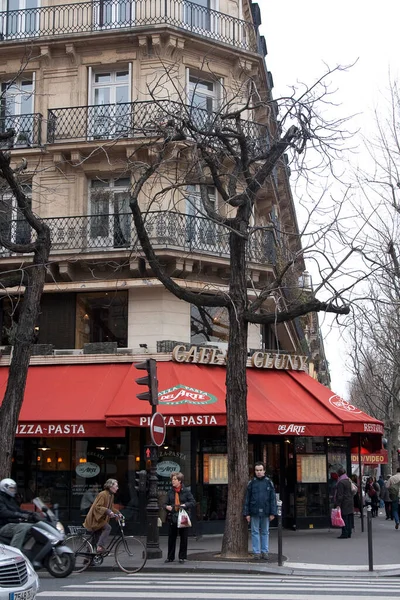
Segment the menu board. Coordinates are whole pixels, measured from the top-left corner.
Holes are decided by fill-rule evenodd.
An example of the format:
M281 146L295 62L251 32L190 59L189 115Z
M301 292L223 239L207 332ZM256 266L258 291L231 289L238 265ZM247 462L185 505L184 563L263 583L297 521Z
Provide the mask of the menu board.
M227 454L220 454L214 455L210 454L208 455L204 455L204 481L210 484L228 484L228 469Z
M326 459L325 455L297 455L297 481L303 483L323 483L327 481L326 464Z

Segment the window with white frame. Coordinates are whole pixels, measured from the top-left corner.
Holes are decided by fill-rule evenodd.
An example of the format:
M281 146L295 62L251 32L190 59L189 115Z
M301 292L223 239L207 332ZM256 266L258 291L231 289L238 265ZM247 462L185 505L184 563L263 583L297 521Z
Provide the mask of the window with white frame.
M95 23L95 27L99 29L111 29L129 26L135 18L135 4L134 0L101 0L95 3L94 17Z
M187 190L187 240L190 244L193 250L198 249L214 249L217 242L218 228L217 224L208 217L206 212L201 194L201 190L199 185L188 185ZM214 186L209 185L205 187L204 191L207 195L207 200L213 210L217 209L217 194Z
M0 10L4 11L3 19L1 21L1 25L3 29L0 33L6 38L21 38L39 35L39 11L37 10L40 5L40 0L3 0L3 2L0 1Z
M195 2L191 1L184 1L184 19L185 25L193 31L203 34L211 33L216 31L218 26L217 14L218 8L218 0L196 0Z
M33 113L34 109L34 81L33 76L30 78L19 78L10 82L1 82L0 110L0 130L14 129L16 133L14 140L15 145L32 145L34 141L34 126L35 122Z
M131 242L131 213L129 205L130 191L130 178L121 178L119 179L93 179L90 183L90 196L89 200L90 220L90 236L92 244L94 243L95 247L114 248L128 247Z
M119 137L127 137L131 129L131 98L130 94L131 84L131 66L125 69L113 69L98 71L89 68L89 105L91 105L89 111L89 122L90 136L96 139L101 138L109 139Z
M31 228L18 207L15 198L8 189L5 193L0 193L0 245L2 240L8 241L18 244L23 244L30 243L31 239ZM29 204L31 207L32 189L31 184L22 184L22 189L26 196Z
M187 68L187 92L188 102L191 107L190 114L195 125L200 128L207 127L209 123L212 123L220 104L221 86L221 81L212 78L208 78Z

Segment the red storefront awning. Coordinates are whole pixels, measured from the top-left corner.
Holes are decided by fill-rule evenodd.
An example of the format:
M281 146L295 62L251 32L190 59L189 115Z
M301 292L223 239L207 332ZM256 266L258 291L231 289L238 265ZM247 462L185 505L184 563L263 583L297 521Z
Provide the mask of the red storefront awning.
M52 365L30 367L22 410L20 416L17 436L47 437L60 436L87 437L124 436L126 426L149 427L152 410L147 402L138 400L135 395L145 390L134 381L140 374L131 363L118 364ZM352 432L383 433L383 424L340 398L305 373L296 371L252 369L247 370L248 390L248 421L250 434L320 436L349 436ZM225 389L226 371L224 367L170 362L157 362L160 410L166 418L168 426L188 427L226 424ZM0 368L0 394L4 395L9 368Z
M33 366L29 367L26 389L16 437L120 437L125 435L125 428L107 428L105 420L105 411L115 395L131 365L121 364L103 364L99 365L81 365ZM0 367L0 398L4 397L8 376L8 368Z
M343 426L344 433L377 433L382 435L384 432L384 426L383 422L372 417L339 396L303 372L295 371L288 371L289 376L301 385L304 390L312 395L320 404L324 406L342 422Z
M383 424L355 408L352 413L358 417L352 421L347 410L342 409L338 404L347 404L326 388L304 373L280 370L247 369L248 389L248 418L250 434L321 436L348 436L355 431L383 433ZM160 397L158 410L163 413L169 426L226 425L225 395L225 383L226 371L223 367L167 362L157 364ZM149 426L151 412L148 403L137 400L136 394L144 390L135 383L138 373L133 364L124 381L106 412L107 426ZM335 396L336 401L329 402L326 398Z

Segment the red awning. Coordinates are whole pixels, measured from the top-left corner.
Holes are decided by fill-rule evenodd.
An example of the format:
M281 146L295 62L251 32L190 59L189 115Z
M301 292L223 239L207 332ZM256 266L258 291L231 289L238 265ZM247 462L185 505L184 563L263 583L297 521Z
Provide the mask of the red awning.
M320 436L348 436L353 431L359 431L360 426L367 422L372 433L380 433L383 428L382 423L357 410L357 415L362 415L361 420L356 419L353 429L352 421L347 419L347 411L342 415L337 403L325 401L325 396L334 396L331 391L315 381L307 374L288 371L247 369L248 389L248 417L250 434ZM225 394L225 384L226 370L222 367L193 364L182 364L171 362L159 362L157 366L160 396L159 411L163 413L169 426L226 425ZM151 410L148 403L138 400L135 395L144 390L135 383L138 373L133 364L131 369L106 412L108 426L149 426ZM292 376L293 372L300 378Z
M295 371L288 371L289 376L294 380L300 384L305 391L310 393L320 404L324 406L342 422L343 426L344 433L373 433L384 434L384 426L383 422L370 416L337 395L328 388L324 386L303 372Z
M159 393L159 410L167 419L167 426L226 425L225 392L225 384L226 370L222 367L207 367L194 364L183 365L173 362L157 362L157 373ZM138 400L135 395L144 391L143 387L136 384L135 380L140 374L132 365L115 397L106 412L107 426L150 426L151 408L148 402Z
M343 436L343 428L339 419L322 405L301 386L289 376L287 371L271 370L247 369L248 391L248 407L249 433L275 435L332 436Z
M125 435L125 428L107 428L105 420L105 411L115 395L131 365L121 364L102 364L100 365L81 365L33 366L29 367L26 389L17 432L17 437L111 437L120 437ZM8 376L8 368L0 367L0 398L4 397Z
M26 391L16 436L49 437L56 436L91 437L112 436L119 437L124 435L126 426L149 427L151 412L148 402L138 400L135 395L145 390L134 381L140 374L131 363L117 364L34 366L29 367ZM304 373L295 371L247 369L249 434L320 436L349 436L352 432L383 433L383 424L350 405ZM225 391L226 371L224 367L168 362L157 362L160 410L166 418L167 426L189 427L226 424ZM9 368L0 368L0 394L4 395Z

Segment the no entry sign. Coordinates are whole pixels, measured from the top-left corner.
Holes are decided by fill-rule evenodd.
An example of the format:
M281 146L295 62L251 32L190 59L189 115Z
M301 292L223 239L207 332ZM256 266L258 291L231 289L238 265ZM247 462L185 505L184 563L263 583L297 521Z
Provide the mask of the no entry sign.
M166 425L164 416L160 413L155 413L151 419L150 426L150 430L151 438L154 444L160 447L164 442L166 434Z

